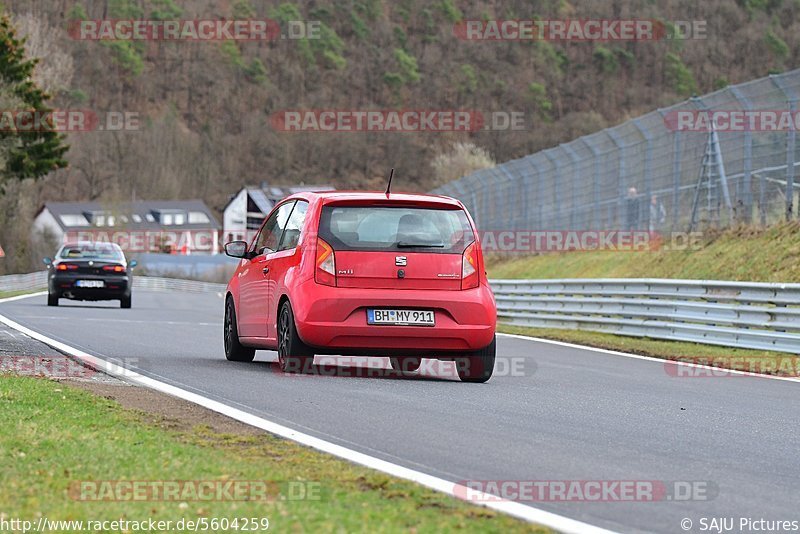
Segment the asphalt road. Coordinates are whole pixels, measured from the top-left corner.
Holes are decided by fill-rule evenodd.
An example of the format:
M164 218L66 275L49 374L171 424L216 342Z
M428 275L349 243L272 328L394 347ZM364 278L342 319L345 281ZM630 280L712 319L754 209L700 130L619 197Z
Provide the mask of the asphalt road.
M322 365L310 376L283 375L277 368L274 352L260 351L252 364L226 362L222 347L222 298L213 294L151 293L138 291L131 310L120 310L117 303L63 303L59 308L48 308L44 295L0 304L0 313L22 325L99 357L121 359L136 371L312 435L385 460L455 482L472 480L643 481L704 481L711 500L639 502L535 502L533 506L608 529L624 532L682 532L681 520L688 517L695 524L689 532L701 532L701 518L728 517L770 520L800 520L796 504L800 488L800 384L754 377L716 378L677 378L667 373L662 363L507 337L498 338L499 375L485 384L458 383L450 364L425 369L425 377L372 376L362 367Z

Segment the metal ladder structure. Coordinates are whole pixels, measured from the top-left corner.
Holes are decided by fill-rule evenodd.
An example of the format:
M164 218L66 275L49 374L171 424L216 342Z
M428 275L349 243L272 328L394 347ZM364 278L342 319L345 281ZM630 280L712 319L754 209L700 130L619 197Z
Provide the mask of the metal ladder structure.
M731 221L734 219L734 211L731 201L719 139L716 129L716 125L712 122L700 168L700 175L695 188L690 221L688 232L692 232L697 224L697 214L700 202L700 195L704 188L706 192L706 210L709 215L709 222L714 225L719 225L720 219L720 200L724 203ZM722 199L720 199L720 189L722 193Z

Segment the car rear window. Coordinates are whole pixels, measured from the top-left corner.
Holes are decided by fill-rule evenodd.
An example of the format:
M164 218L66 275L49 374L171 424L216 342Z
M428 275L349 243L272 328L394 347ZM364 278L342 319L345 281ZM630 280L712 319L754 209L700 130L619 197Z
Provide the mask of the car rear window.
M65 259L89 259L112 260L120 260L125 259L120 248L111 244L101 244L88 244L68 245L64 246L60 252L59 257Z
M351 251L369 251L455 253L461 254L474 239L474 234L465 212L460 209L446 209L393 206L379 207L330 205L323 208L320 221L319 235L336 250Z

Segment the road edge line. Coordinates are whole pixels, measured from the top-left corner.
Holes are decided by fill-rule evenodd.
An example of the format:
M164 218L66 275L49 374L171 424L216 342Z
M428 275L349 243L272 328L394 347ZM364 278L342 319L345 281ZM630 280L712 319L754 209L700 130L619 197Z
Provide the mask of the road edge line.
M544 343L590 351L636 359L655 362L663 364L681 365L694 368L698 368L710 370L718 372L722 371L733 374L756 378L769 379L792 382L796 383L800 382L800 377L789 377L750 372L687 362L623 352L567 342L542 338L520 334L516 334L497 332L496 335L500 336Z
M411 481L469 503L481 506L530 522L571 534L590 533L607 534L613 531L512 501L503 500L497 501L498 497L471 489L461 485L389 462L309 435L200 395L145 376L87 353L48 337L0 315L0 322L5 325L108 374L193 403L267 432L363 466L400 478ZM474 496L476 500L470 500L460 497L468 494Z

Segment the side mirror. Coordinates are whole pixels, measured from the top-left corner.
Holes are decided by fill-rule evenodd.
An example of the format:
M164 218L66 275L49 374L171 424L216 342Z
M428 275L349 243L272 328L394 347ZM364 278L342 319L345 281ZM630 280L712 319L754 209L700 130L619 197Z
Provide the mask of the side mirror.
M132 259L128 264L128 265L131 269L135 268L138 264L138 262L136 259Z
M224 245L224 250L226 255L236 258L246 258L248 245L246 241L232 241Z
M46 257L42 260L44 264L48 266L52 265L52 260L50 257Z

